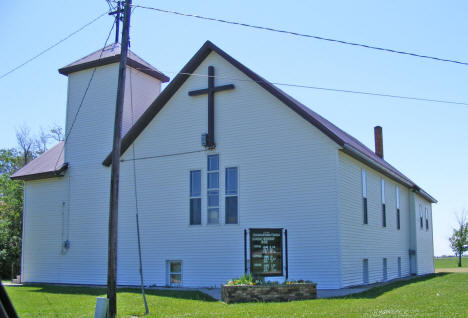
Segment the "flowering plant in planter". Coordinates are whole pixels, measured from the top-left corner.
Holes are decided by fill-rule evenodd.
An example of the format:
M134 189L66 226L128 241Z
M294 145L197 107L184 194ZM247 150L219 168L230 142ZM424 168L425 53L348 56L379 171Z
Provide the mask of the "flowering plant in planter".
M285 281L282 283L286 285L299 284L308 284L312 283L311 281L307 280L292 280L290 281Z
M256 283L253 278L251 274L244 274L239 277L240 278L233 279L228 281L227 285L229 286L248 285L256 285Z

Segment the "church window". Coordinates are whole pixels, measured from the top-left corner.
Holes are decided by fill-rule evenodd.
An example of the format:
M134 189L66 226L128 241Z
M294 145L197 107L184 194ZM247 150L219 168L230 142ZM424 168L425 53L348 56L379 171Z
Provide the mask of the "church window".
M426 231L428 231L429 227L429 214L428 209L429 208L425 207L425 217Z
M225 181L225 224L238 224L238 167L230 167L226 168Z
M195 170L190 172L190 225L200 225L201 223L201 170Z
M419 211L420 225L420 229L423 229L423 212L422 212L423 210L422 205L419 205Z
M400 203L399 188L400 187L396 186L396 217L397 229L400 230Z
M386 213L385 196L385 182L383 178L381 181L381 191L382 209L382 226L385 227L386 227Z
M368 212L367 193L367 181L366 172L363 168L362 173L362 187L363 207L363 224L368 224Z
M219 155L208 155L207 170L208 170L207 177L207 196L208 200L207 208L208 212L207 214L208 218L207 223L210 224L219 224Z

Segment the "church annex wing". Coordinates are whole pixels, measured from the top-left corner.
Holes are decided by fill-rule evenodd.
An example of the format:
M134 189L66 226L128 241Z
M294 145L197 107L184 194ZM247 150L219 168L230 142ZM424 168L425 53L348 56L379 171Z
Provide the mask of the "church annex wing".
M281 101L335 142L342 147L342 151L398 182L417 192L422 196L431 202L435 203L438 201L422 189L407 177L359 141L304 105L287 94L280 89L245 66L208 40L198 51L148 108L122 139L121 150L121 155L125 152L142 131L146 128L153 119L201 63L211 52L215 52L263 88ZM103 162L103 165L110 166L112 162L110 153Z

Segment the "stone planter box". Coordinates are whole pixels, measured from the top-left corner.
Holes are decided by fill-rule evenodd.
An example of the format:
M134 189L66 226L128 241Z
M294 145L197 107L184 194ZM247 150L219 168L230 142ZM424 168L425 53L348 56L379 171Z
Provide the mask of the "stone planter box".
M255 285L251 286L247 285L230 286L226 285L222 285L221 293L222 299L226 304L245 302L284 302L296 300L315 299L316 297L316 283L305 283L303 284L277 285Z

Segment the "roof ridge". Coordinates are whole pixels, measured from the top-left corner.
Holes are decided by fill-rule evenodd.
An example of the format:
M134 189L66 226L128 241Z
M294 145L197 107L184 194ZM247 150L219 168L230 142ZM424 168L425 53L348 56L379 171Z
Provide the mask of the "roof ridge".
M379 157L371 150L361 142L326 119L305 105L301 103L270 82L251 70L218 47L210 41L206 41L202 46L169 84L145 111L122 139L121 154L122 155L165 105L168 101L178 90L192 73L206 58L213 51L219 55L232 65L267 91L277 98L335 142L347 153L384 174L411 188L420 189L415 183L383 159ZM102 163L107 166L111 164L111 154L109 154ZM436 200L427 194L426 199L436 202Z

